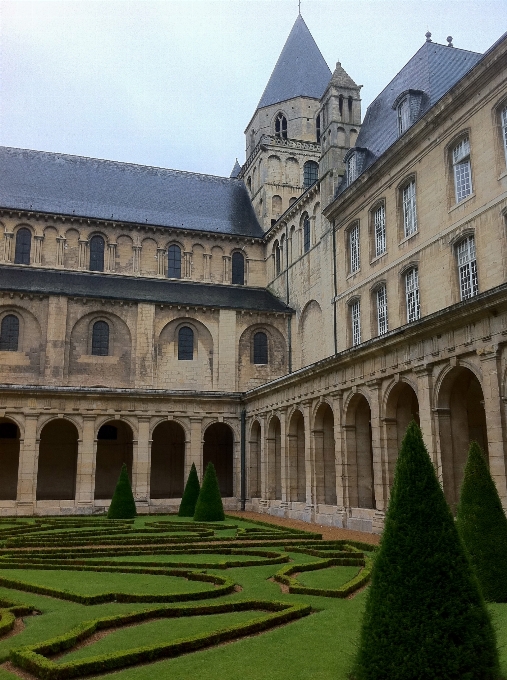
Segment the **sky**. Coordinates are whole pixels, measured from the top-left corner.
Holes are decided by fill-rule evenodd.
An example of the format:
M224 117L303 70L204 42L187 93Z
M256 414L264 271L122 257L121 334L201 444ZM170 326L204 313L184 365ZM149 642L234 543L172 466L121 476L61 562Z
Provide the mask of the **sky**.
M245 159L244 129L251 118L298 13L298 0L65 0L0 0L0 145L66 153L225 176L229 176L237 156L241 164ZM362 88L362 112L425 41L426 30L431 31L433 41L444 44L450 34L456 47L484 53L507 29L507 0L301 0L301 13L332 71L337 60Z

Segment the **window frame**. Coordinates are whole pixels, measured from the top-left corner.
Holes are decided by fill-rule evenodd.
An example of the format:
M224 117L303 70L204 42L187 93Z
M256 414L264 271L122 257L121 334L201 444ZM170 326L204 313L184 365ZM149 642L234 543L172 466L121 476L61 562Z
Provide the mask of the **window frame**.
M387 251L386 226L386 216L385 201L383 200L376 203L370 211L371 217L370 216L372 239L372 251L373 259L383 256ZM379 249L379 245L383 245L383 249ZM377 217L381 212L381 218Z
M318 163L312 160L309 160L304 163L303 168L303 184L305 191L312 186L318 181L319 177L319 167Z
M269 364L269 338L267 333L262 329L258 329L252 335L252 346L251 363L258 366ZM265 344L261 346L256 342L256 338L261 338L261 335L265 340Z
M387 288L386 283L382 282L376 286L374 292L375 300L377 335L380 336L384 335L389 331L388 320L388 311Z
M477 260L475 238L475 234L467 234L454 244L457 266L460 300L464 301L476 296L479 292L477 266Z
M103 319L95 319L91 324L91 334L90 355L95 356L110 356L111 342L110 344L111 331L109 322ZM107 333L102 337L100 337L100 328L104 327L107 329ZM99 324L101 325L99 329Z
M414 264L406 268L403 272L405 292L406 313L407 323L411 323L420 319L421 317L420 294L419 273L419 269L418 265ZM409 281L409 276L412 274L413 281Z
M351 340L351 346L355 347L361 344L361 309L360 298L357 297L348 302L349 309Z
M288 123L287 118L284 113L280 111L275 117L274 122L274 136L279 139L286 140L288 139L287 129L288 131Z
M234 251L231 256L231 283L234 285L245 285L245 279L246 259L244 253L240 251ZM238 270L238 264L234 264L239 261L239 258L241 258L241 268L242 269Z
M474 193L473 192L470 138L468 131L460 134L458 138L453 141L450 147L449 153L453 179L454 191L454 200L456 205L460 203Z
M105 270L105 258L106 240L103 235L99 234L93 234L89 240L89 271L104 272ZM100 267L96 265L93 261L97 256L97 252L94 252L94 248L93 244L99 242L99 240L102 244L99 261Z
M167 278L176 279L182 279L182 249L180 245L176 243L173 243L168 246L167 251ZM173 267L175 275L171 275L171 260L174 260L174 264ZM178 250L178 258L172 257ZM179 262L176 261L179 259Z
M196 335L194 329L189 324L185 323L180 325L177 331L177 361L194 361L195 345L195 339ZM187 339L183 335L183 331L190 331L190 334L187 333ZM188 341L191 340L191 343Z
M349 186L357 179L358 175L358 162L357 153L353 152L347 160L347 186Z
M22 226L16 230L14 260L14 264L29 265L31 264L31 256L32 234L31 230L27 226ZM28 240L23 243L22 240L25 236L26 233Z
M398 136L402 136L411 126L412 122L411 119L410 98L408 94L397 104L397 111Z
M20 344L21 324L19 316L11 312L8 312L3 315L0 321L0 351L7 351L18 352ZM6 328L6 322L11 319L14 319L18 324L13 324L15 327L15 333L12 332L12 329Z
M418 233L419 229L417 210L417 184L415 176L411 176L402 183L399 188L399 196L401 212L402 240L408 239ZM408 193L411 188L410 196Z
M360 271L361 266L360 247L360 225L359 221L355 221L346 229L346 250L348 257L348 267L349 275L353 275Z

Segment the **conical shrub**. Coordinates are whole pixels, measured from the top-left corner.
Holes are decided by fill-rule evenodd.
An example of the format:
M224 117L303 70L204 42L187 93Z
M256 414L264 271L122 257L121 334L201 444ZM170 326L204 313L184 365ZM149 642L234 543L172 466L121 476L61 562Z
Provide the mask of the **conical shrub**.
M368 594L353 677L359 680L491 680L500 677L495 637L486 607L423 441L419 427L413 421L407 429L399 456L381 544L373 568L371 585Z
M225 518L222 501L215 469L213 464L209 462L206 468L201 488L195 509L194 518L195 521L223 521Z
M122 466L118 481L106 516L110 519L129 519L133 518L137 515L135 503L129 478L125 462Z
M200 492L200 486L196 468L193 462L190 471L184 491L178 513L179 517L193 517L195 512L196 503Z
M460 534L481 587L484 598L492 602L507 602L507 520L495 485L488 468L484 455L476 442L471 442L457 512L457 527Z

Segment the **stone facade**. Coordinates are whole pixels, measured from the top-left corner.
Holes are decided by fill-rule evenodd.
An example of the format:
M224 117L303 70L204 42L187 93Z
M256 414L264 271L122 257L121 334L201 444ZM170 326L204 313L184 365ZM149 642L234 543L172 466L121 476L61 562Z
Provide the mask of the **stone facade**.
M258 108L246 129L246 161L240 172L264 236L71 215L71 209L57 214L4 204L0 212L0 418L0 514L93 513L107 508L122 461L127 463L139 512L176 510L192 462L201 477L208 460L215 463L226 505L368 531L381 531L400 442L411 418L418 422L450 505L457 501L469 440L476 439L484 449L502 500L507 508L506 440L507 368L507 40L503 39L473 62L383 150L361 145L374 128L379 102L373 103L361 125L360 89L339 64L317 98L306 91L279 101ZM181 269L170 285L177 287L179 298L135 293L135 281L146 281L153 289L170 276L171 246L179 246ZM397 117L406 96L413 110L430 95L412 87L392 102ZM59 275L80 272L74 292L57 289ZM19 284L44 271L54 283L47 288ZM103 238L103 260L97 269L92 251L94 236ZM311 181L307 163L319 164L319 180ZM298 39L313 40L298 17ZM452 48L434 46L443 64ZM241 276L234 272L236 253L242 256ZM107 342L94 334L107 327ZM191 339L184 345L182 328Z

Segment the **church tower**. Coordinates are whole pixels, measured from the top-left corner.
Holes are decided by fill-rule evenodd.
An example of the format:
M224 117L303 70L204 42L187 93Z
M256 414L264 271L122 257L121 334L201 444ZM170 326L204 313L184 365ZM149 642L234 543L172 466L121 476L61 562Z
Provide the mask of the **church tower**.
M322 207L326 206L333 200L335 189L339 184L345 171L344 157L349 149L355 145L361 123L361 109L360 90L362 86L357 86L338 61L331 79L322 97L322 107L320 111L321 139L322 152L319 169L321 200Z
M298 15L254 114L245 131L246 139L246 160L239 175L245 182L261 226L266 231L305 190L318 179L322 124L319 112L321 99L331 79L331 72L301 15Z

